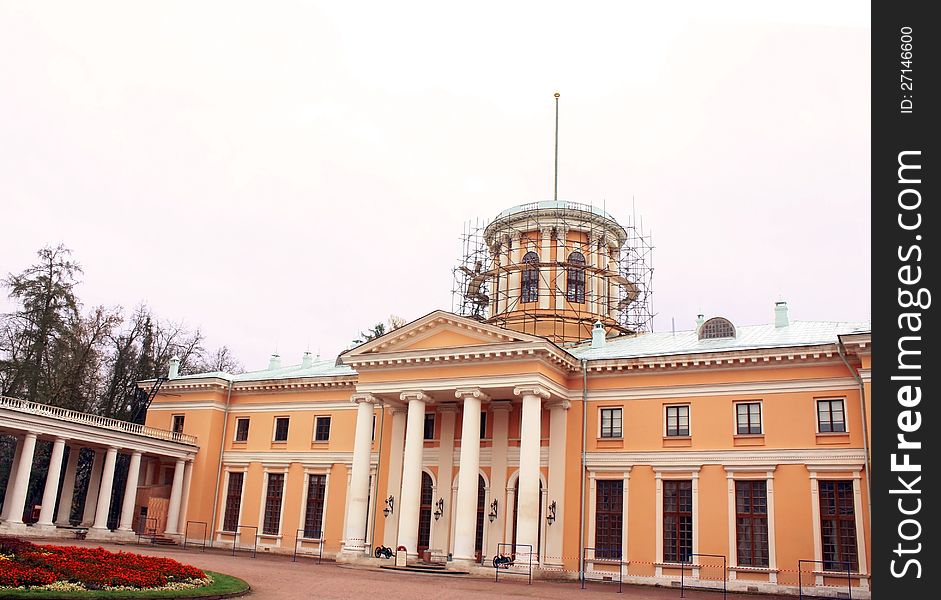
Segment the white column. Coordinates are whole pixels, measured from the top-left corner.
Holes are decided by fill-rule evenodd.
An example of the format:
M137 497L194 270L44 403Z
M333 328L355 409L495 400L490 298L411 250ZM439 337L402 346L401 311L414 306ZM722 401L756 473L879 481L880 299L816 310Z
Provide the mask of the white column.
M410 556L417 556L418 528L419 524L421 484L422 475L424 419L426 402L431 399L421 391L411 391L400 394L401 401L408 401L408 407L401 496L399 515L398 545L404 546Z
M108 513L109 514L118 449L112 446L108 448L106 453L103 471L98 493L98 498L96 506L95 519L91 529L107 530Z
M406 421L406 411L400 407L391 407L392 422L389 455L389 469L387 493L383 501L390 496L393 498L392 511L385 520L383 544L389 546L396 540L398 520L396 508L400 498L403 456Z
M570 402L566 400L558 400L547 404L549 411L550 424L548 478L547 485L548 492L547 499L548 504L556 503L555 522L547 527L545 561L551 565L562 566L563 541L565 506L565 470L566 448L566 430L568 410L570 406Z
M0 514L0 521L6 521L11 508L14 485L16 478L16 474L23 447L23 440L17 437L15 438L16 444L14 454L6 485L3 508Z
M541 412L541 399L550 397L548 391L540 386L522 386L515 389L514 394L522 397L519 478L518 486L519 492L517 518L517 544L531 545L534 553L538 544L540 493Z
M30 432L25 434L22 444L22 451L17 462L16 475L12 483L14 487L10 500L10 509L7 515L6 524L11 525L23 525L22 515L24 511L37 435Z
M74 494L75 481L78 462L80 455L80 447L72 445L69 450L69 456L66 464L66 468L61 491L59 498L59 508L57 513L56 524L62 526L69 526Z
M454 506L451 502L451 491L453 476L454 452L454 436L457 407L456 403L445 403L438 405L438 411L441 416L437 486L435 501L439 498L445 500L444 512L439 521L435 523L432 548L442 550L446 555L450 550L450 522L455 515Z
M460 465L458 480L458 491L455 515L456 521L454 551L454 559L464 561L473 561L475 557L476 525L479 475L481 400L487 396L477 388L465 388L456 390L456 397L463 399L463 408Z
M103 450L94 449L94 454L93 463L85 496L85 501L81 525L86 527L91 525L94 521L98 499L98 494L102 477L102 473L105 457Z
M141 452L135 450L131 455L121 509L119 524L120 531L131 531L133 522L140 469L141 457Z
M144 481L144 485L150 486L156 484L156 469L158 461L155 459L149 459L146 464Z
M366 549L365 531L367 526L369 493L370 467L370 456L372 447L373 417L376 398L368 394L354 394L351 400L358 405L348 500L344 552L354 554L363 554Z
M178 527L179 523L180 509L182 497L183 475L186 460L178 459L175 464L174 474L172 482L167 517L167 522L165 532L168 535L175 535L180 533Z
M491 492L486 509L488 515L493 501L497 499L497 517L491 525L488 519L485 523L485 527L490 527L486 552L488 556L496 556L498 544L506 541L505 536L509 506L505 502L507 482L508 420L509 413L512 409L512 403L508 401L490 401L490 409L493 415L491 451L491 469L490 488Z
M565 308L566 292L566 271L564 264L568 257L569 250L567 240L568 230L564 228L557 228L557 249L555 287L553 291L555 294L555 305L556 309L561 310Z
M183 484L183 488L179 521L178 531L185 534L189 501L190 495L193 465L193 461L191 460L186 462L184 469ZM287 484L287 473L285 479L285 487Z
M65 447L65 439L57 437L53 443L44 489L41 508L39 517L36 526L53 528L53 519L55 511L55 506L58 494L59 482Z

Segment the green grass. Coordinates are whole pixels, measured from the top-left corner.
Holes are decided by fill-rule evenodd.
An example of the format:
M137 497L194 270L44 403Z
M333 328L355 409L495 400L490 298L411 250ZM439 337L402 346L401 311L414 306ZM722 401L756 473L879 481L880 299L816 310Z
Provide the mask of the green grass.
M91 599L107 599L111 600L126 599L157 599L180 598L203 598L244 592L249 589L249 585L241 579L225 574L203 570L215 580L210 586L185 590L142 590L137 592L127 591L114 591L90 590L85 592L32 590L0 590L0 599L28 599L33 600L74 599L78 600Z

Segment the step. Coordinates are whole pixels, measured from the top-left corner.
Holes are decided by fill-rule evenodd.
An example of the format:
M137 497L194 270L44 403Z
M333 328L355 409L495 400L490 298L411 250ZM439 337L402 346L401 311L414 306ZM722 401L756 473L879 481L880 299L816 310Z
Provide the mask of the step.
M458 576L469 575L468 571L453 570L449 569L443 565L430 565L412 565L404 567L399 567L392 565L384 565L379 568L394 571L444 575L451 576Z

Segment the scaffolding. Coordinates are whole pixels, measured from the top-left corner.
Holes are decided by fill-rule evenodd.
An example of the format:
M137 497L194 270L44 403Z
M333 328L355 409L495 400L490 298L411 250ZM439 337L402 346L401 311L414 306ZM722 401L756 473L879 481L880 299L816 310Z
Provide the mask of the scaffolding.
M652 305L653 249L651 237L633 215L626 225L620 224L602 208L573 202L551 201L517 206L501 213L491 221L478 219L466 222L460 238L462 253L454 272L452 295L452 312L505 328L548 338L561 345L570 345L590 338L593 324L600 320L608 336L628 335L651 331L654 313Z

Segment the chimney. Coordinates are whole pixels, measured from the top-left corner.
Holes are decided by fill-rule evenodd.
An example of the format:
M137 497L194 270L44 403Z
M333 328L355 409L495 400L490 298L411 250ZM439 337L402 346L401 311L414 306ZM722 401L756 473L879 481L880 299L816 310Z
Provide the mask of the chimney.
M310 368L313 363L313 354L309 351L305 351L303 355L302 362L302 368Z
M775 327L778 328L789 326L789 321L787 303L784 301L779 301L775 303Z
M702 327L703 323L705 322L704 315L701 313L697 315L696 324L696 326L697 330Z
M281 368L281 357L276 353L271 355L269 362L268 370L276 370Z
M174 355L170 360L168 376L168 379L174 379L179 377L179 369L181 360L178 356Z
M606 342L606 333L602 323L599 320L594 323L592 331L592 335L591 348L600 348L605 346Z

